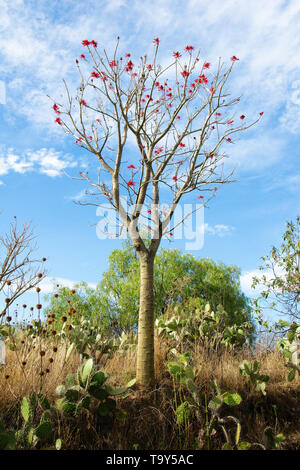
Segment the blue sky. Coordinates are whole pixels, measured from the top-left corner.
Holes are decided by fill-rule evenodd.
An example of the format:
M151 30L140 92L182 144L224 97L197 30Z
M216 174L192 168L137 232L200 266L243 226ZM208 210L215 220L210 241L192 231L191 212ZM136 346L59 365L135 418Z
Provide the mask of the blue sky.
M73 202L85 187L83 183L67 178L62 171L75 175L89 156L74 144L74 140L64 135L54 121L54 116L48 96L59 97L62 89L62 77L75 87L77 77L74 61L83 51L81 44L82 39L93 39L109 50L118 35L121 39L121 49L137 56L153 50L153 37L159 37L162 60L189 44L201 49L201 57L215 65L220 57L229 63L232 55L239 57L230 84L232 96L243 95L240 110L253 119L263 110L264 116L255 127L243 134L226 150L230 158L229 163L236 167L235 176L236 182L221 188L205 210L206 229L204 247L192 254L241 267L243 289L249 294L250 279L260 265L259 258L280 242L286 220L294 220L300 211L299 194L300 175L299 162L300 100L300 5L298 0L283 1L273 0L210 0L162 1L121 0L77 2L73 1L16 0L12 2L0 0L0 120L0 228L4 232L15 214L20 222L32 220L38 238L39 254L46 257L49 276L66 285L83 280L93 285L99 282L110 252L122 244L117 240L98 240L94 224L98 222L95 207L80 207ZM184 242L177 240L171 243L166 240L162 246L184 248ZM43 285L43 292L50 291L50 280Z

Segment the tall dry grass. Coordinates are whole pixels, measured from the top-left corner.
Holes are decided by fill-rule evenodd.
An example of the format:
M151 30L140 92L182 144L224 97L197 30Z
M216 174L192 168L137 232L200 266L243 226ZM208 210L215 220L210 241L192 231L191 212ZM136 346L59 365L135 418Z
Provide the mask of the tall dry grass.
M231 411L242 423L242 438L251 442L259 442L265 427L269 425L286 436L285 448L300 449L300 380L298 375L293 382L287 382L287 371L282 354L278 351L265 350L261 348L257 351L244 350L237 353L225 352L221 355L211 354L196 345L192 354L193 365L199 369L197 384L200 391L209 398L212 393L211 383L214 378L222 389L239 393L244 401ZM121 421L114 418L102 418L85 415L74 421L75 418L60 418L60 434L64 448L83 449L132 449L137 446L141 449L188 449L201 448L202 436L199 422L192 417L183 431L177 428L174 400L174 385L167 368L168 346L157 336L155 342L155 368L157 382L153 390L146 393L135 390L125 399L119 398L118 404L127 414L127 418ZM65 362L66 345L60 345L50 339L26 351L8 351L6 366L0 368L0 417L9 425L13 427L22 397L32 392L43 392L52 403L57 398L55 392L56 387L63 382L66 375L75 372L80 365L80 356L75 351ZM136 354L130 350L115 352L111 358L104 356L100 358L98 368L110 373L109 382L114 387L123 386L135 376ZM244 359L252 360L256 358L261 364L260 372L270 376L265 397L250 387L248 380L239 374L239 363ZM212 445L220 449L221 442L218 436ZM41 361L40 348L46 351ZM22 365L22 361L26 355L26 366ZM53 352L53 347L57 347L57 351ZM44 374L40 375L42 369Z

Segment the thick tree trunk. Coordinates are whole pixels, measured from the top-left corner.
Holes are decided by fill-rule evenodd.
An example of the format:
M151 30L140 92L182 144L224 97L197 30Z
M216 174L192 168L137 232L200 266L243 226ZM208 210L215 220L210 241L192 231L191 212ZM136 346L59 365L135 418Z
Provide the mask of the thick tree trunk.
M137 362L137 384L142 388L148 388L152 386L155 380L154 369L154 283L153 275L154 267L154 257L148 256L140 256L140 301L139 310L138 333Z

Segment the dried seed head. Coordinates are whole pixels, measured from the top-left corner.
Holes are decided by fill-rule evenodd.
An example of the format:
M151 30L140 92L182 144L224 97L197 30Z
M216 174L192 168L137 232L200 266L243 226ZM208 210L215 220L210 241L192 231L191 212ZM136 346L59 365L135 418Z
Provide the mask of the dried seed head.
M53 352L57 352L58 348L57 347L53 347Z
M38 287L36 289L37 294L38 293L42 290Z
M8 380L10 376L9 375L5 375L5 379Z
M67 329L68 331L72 330L72 325L67 325Z
M12 317L8 316L6 319L7 322L10 322L12 319Z
M57 332L55 331L57 330L52 330L51 333L51 335L55 336Z
M72 292L70 293L75 294L76 290L75 291L74 289L70 291Z
M22 361L22 366L24 366L28 363L26 361Z
M53 295L55 296L53 297L58 298L58 294L57 293Z
M42 278L43 274L42 273L38 273L37 276L39 279Z
M44 258L43 256L42 261L45 262L46 260L45 256Z
M26 308L28 306L25 304L23 304L23 308Z
M47 368L46 371L46 373L50 373L50 369Z
M41 370L39 373L40 376L43 376L44 374L43 370L42 372Z
M11 281L7 281L7 285L10 286L11 285Z
M10 298L6 298L5 301L7 304L9 303L11 299Z
M39 311L42 307L42 305L41 304L37 304L36 307Z
M45 351L41 350L40 352L40 356L45 356Z
M49 358L49 362L52 363L54 362L54 359L53 358Z
M63 316L62 319L63 322L66 322L67 321L67 317L65 316Z

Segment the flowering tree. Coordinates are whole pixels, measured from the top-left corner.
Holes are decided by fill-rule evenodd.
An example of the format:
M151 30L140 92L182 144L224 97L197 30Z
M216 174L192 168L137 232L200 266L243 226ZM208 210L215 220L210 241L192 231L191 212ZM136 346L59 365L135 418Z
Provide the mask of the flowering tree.
M119 37L111 56L104 50L100 53L96 41L82 40L82 45L88 49L88 60L84 53L75 61L82 81L74 97L64 80L66 91L64 103L54 102L53 109L57 116L56 123L75 138L76 144L95 155L98 166L96 177L91 177L88 171L80 172L78 179L88 182L93 189L90 195L105 197L112 210L117 212L123 226L127 231L140 262L140 291L137 362L137 382L142 386L150 386L154 381L154 329L153 312L154 306L153 279L154 259L164 234L174 235L170 226L177 205L185 195L195 191L203 206L215 193L219 185L230 182L232 172L225 176L223 161L227 154L221 152L222 144L230 145L235 134L252 126L258 121L263 113L254 122L246 124L245 115L241 114L236 119L230 109L239 103L240 98L231 99L224 88L238 57L232 56L228 69L219 61L214 73L210 73L211 63L200 60L200 53L195 51L193 46L187 46L184 52L173 52L172 60L164 67L158 65L159 38L154 39L154 52L150 61L146 55L140 58L137 64L130 53L119 55ZM167 209L162 211L162 202L169 204ZM129 208L124 205L125 195L129 203ZM91 201L81 203L99 205ZM150 231L144 237L145 227ZM200 191L206 192L206 199Z

